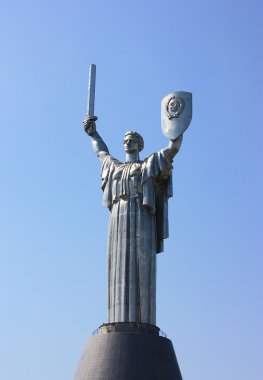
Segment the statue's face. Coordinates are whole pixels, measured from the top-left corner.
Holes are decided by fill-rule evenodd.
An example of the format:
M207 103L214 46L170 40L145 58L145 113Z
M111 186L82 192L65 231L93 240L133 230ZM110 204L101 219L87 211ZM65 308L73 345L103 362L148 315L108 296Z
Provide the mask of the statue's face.
M131 153L135 152L139 150L137 141L136 141L132 135L126 135L124 139L124 144L125 152L127 153Z

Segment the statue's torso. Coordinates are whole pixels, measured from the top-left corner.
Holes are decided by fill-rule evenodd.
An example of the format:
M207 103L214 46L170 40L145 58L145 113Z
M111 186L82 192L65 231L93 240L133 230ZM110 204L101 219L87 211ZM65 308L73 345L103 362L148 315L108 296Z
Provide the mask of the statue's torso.
M142 168L142 161L137 163L129 163L123 164L116 166L112 178L112 195L113 203L117 202L121 199L125 200L126 199L136 197L141 197L143 191L141 182Z

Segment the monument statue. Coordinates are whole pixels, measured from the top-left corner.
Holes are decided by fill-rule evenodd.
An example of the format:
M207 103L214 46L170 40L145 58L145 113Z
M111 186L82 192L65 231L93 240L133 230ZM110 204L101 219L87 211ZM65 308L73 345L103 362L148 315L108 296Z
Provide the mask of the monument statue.
M156 324L156 255L163 250L163 242L168 236L168 200L172 195L172 168L173 160L180 148L184 132L190 124L192 113L192 95L187 92L173 92L163 98L161 104L161 122L163 133L169 139L166 147L142 160L139 155L144 146L143 138L138 132L130 131L125 133L123 141L125 152L125 162L121 162L110 154L108 148L96 128L97 118L94 114L96 67L91 64L89 74L88 106L87 116L84 120L84 128L91 140L94 151L102 163L101 175L103 196L103 204L109 209L110 215L108 234L108 323L103 323L89 338L81 358L74 380L114 380L118 379L129 380L183 380L172 342L164 335Z
M84 127L86 132L90 137L94 151L102 163L101 175L103 195L103 204L110 209L110 217L108 235L108 322L138 322L156 325L156 254L163 251L163 240L168 237L168 200L172 195L172 163L181 146L183 133L190 123L191 119L191 94L186 92L178 92L167 95L162 102L162 128L164 133L169 139L168 145L163 149L141 161L139 154L143 149L144 145L143 137L137 132L131 130L125 133L123 142L126 156L124 163L115 158L110 154L107 146L95 128L97 118L94 114L95 80L96 69L95 65L91 65L89 83L88 115L84 120Z

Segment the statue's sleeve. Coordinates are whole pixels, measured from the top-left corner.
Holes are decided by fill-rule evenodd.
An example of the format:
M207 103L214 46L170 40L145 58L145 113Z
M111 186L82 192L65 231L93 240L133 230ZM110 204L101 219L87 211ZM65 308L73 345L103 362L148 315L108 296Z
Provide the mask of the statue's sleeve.
M170 181L173 167L172 164L173 160L166 148L155 153L146 158L142 166L142 185L146 184L151 178L155 183L159 183L167 181L172 182ZM172 196L172 189L167 188L167 196L168 198Z
M101 186L103 193L103 197L102 201L103 205L111 209L112 205L112 178L114 171L117 166L121 165L121 162L116 159L109 154L105 158L102 164L101 173L101 178L102 182Z
M155 214L156 224L156 237L157 243L156 252L158 253L163 251L163 239L168 238L168 199L173 196L172 185L172 159L166 149L164 149L150 156L144 161L142 169L143 204L148 210L151 213Z

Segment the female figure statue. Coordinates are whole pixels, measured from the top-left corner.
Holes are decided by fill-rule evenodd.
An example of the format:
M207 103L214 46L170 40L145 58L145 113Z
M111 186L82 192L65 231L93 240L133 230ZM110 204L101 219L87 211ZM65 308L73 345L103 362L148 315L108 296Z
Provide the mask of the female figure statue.
M102 163L101 173L103 196L103 204L109 208L110 214L108 233L108 304L109 322L141 322L155 325L156 321L156 254L163 251L163 239L168 238L168 216L167 201L172 195L172 182L171 178L173 158L179 150L182 140L182 135L175 140L170 140L167 147L141 161L138 153L143 150L144 144L143 138L139 133L132 131L127 132L124 137L124 146L126 154L125 164L119 161L111 156L106 145L96 130L95 119L87 117L84 121L85 130L91 138L93 149Z

